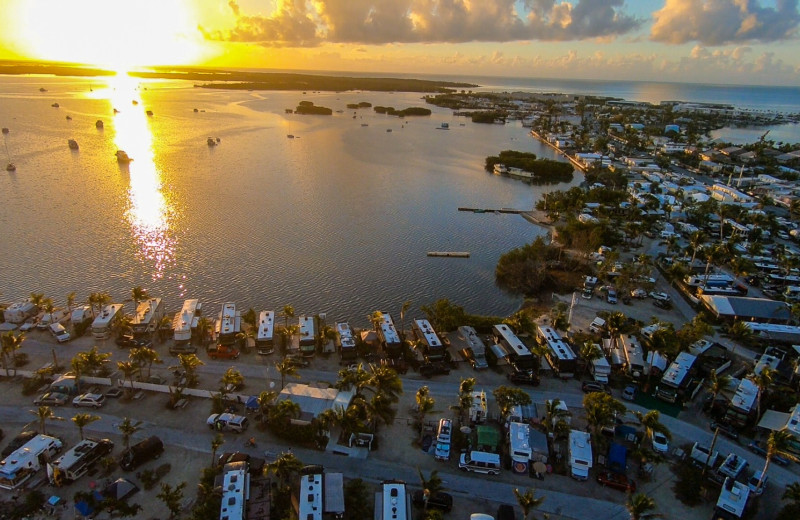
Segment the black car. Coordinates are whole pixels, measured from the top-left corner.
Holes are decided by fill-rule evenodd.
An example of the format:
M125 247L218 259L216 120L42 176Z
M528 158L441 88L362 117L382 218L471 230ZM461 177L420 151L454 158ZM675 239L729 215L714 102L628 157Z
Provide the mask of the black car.
M121 349L126 348L130 348L145 347L152 348L152 342L149 340L137 339L130 335L126 334L117 337L115 341L116 345Z
M430 377L436 375L446 375L450 373L450 368L443 362L429 362L419 366L419 372L422 376L426 377Z
M672 304L667 300L656 299L653 301L653 305L659 308L663 309L668 310L672 308Z
M719 433L733 440L738 440L739 436L738 432L731 426L727 424L713 421L709 425L712 431L719 429Z
M438 509L448 513L452 509L453 501L452 495L444 492L438 492L433 494L427 499L427 508ZM414 505L421 508L425 507L424 493L423 490L415 490L412 495L412 501Z
M521 384L535 386L539 386L540 382L539 376L532 370L514 370L508 373L507 372L507 377L510 382L520 385Z
M605 393L610 393L606 386L602 384L595 381L586 381L582 383L582 388L583 392L588 393L600 392Z
M0 453L0 454L4 460L7 457L12 453L23 446L37 435L37 432L33 431L26 431L21 433L14 437L6 447Z

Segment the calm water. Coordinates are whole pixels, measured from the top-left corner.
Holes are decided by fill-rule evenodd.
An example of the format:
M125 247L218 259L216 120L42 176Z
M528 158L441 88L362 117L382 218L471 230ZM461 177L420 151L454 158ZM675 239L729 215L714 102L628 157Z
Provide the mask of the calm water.
M0 126L11 128L5 140L18 171L0 176L0 231L3 241L0 262L2 300L17 300L33 291L44 292L62 306L71 290L83 299L92 291L107 290L117 301L127 298L136 284L165 299L169 310L176 311L186 297L199 297L215 313L220 302L232 300L242 308L278 308L290 303L298 313L327 312L329 317L365 324L367 314L378 308L397 314L402 302L410 299L416 308L444 296L476 313L509 314L520 304L494 287L494 265L501 254L542 234L543 230L514 215L458 213L457 206L531 208L543 192L570 186L537 187L484 172L483 159L504 149L528 150L546 158L554 156L517 125L474 125L433 106L434 116L405 121L363 109L355 117L344 105L361 101L398 107L423 106L418 94L237 92L196 89L184 82L152 82L137 91L138 81L119 81L110 87L101 79L6 77L0 79ZM304 98L340 111L331 117L284 114ZM470 259L427 258L427 250L471 251ZM135 160L121 166L113 155L120 148ZM69 150L68 138L77 139L80 151ZM214 148L205 143L208 136L222 139ZM437 130L441 122L450 122L450 130ZM103 130L94 128L98 118L105 122Z

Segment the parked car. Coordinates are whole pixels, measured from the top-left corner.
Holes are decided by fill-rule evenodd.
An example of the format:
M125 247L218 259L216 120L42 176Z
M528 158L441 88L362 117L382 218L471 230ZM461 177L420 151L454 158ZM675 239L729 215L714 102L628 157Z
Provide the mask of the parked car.
M638 391L638 387L635 385L627 385L623 390L622 394L622 398L626 400L633 401L635 400L636 395Z
M767 486L769 476L765 475L762 480L762 471L760 470L754 473L747 481L747 485L755 496L761 496ZM759 480L761 481L759 486Z
M532 370L519 370L515 369L510 372L507 375L508 380L513 383L518 385L522 384L534 386L538 386L540 383L540 377Z
M108 398L118 398L122 396L124 392L121 388L117 387L113 387L111 388L105 392L105 396Z
M158 459L164 451L163 442L156 436L152 436L132 445L120 455L119 462L120 467L126 471L130 471L152 459Z
M497 512L495 516L496 520L516 520L516 516L515 511L513 506L507 504L503 504L498 507Z
M638 288L631 290L630 294L632 298L643 299L647 297L647 293L644 289Z
M169 348L169 353L174 356L181 354L192 354L197 353L197 347L188 343L182 343L178 344L172 344Z
M594 381L586 381L582 383L582 388L583 392L588 393L601 392L610 393L606 386L598 382Z
M738 440L739 436L738 431L728 424L713 421L709 423L709 428L713 431L719 428L719 433L733 440Z
M623 491L632 493L636 491L636 483L623 474L606 471L601 471L596 478L597 482L604 486L611 487Z
M653 305L659 308L663 309L668 310L672 308L672 305L670 301L666 300L657 299L653 301Z
M75 397L72 402L74 407L89 407L98 408L102 407L105 403L105 395L98 393L86 393Z
M152 348L152 341L148 340L142 340L134 338L134 336L127 334L116 337L115 344L121 349L124 348L128 348L145 347Z
M414 505L420 508L424 508L425 507L440 510L446 512L450 512L453 504L453 496L444 492L438 492L431 494L427 500L427 507L424 498L424 494L423 490L415 490L412 495L412 501Z
M58 343L63 343L69 341L71 338L70 333L66 329L61 323L54 323L50 324L48 328L52 336L56 339Z
M667 293L663 292L659 292L651 291L652 292L648 293L650 297L656 300L670 301L671 299L669 295Z
M583 290L581 294L582 298L589 300L592 299L593 295L593 290L588 288Z
M225 345L218 344L206 350L208 355L211 359L238 359L240 355L240 351L234 347Z
M748 449L752 452L761 456L766 457L767 455L767 450L761 446L760 441L755 440L748 443ZM771 461L777 464L783 466L789 465L789 460L777 454L772 457Z
M0 454L4 460L7 457L12 453L26 444L32 439L38 435L38 432L34 431L24 431L19 434L13 438Z
M244 432L249 427L249 422L246 417L230 413L223 413L221 414L213 414L208 417L207 424L210 429L220 431L230 431L238 433Z
M659 432L654 432L652 439L652 447L655 452L664 454L668 453L669 449L669 441L663 433Z
M35 399L34 404L42 406L60 406L65 405L69 398L68 394L52 391L48 391Z
M426 377L430 377L436 375L446 375L450 373L450 369L445 363L441 362L431 362L423 364L419 367L419 371L422 376Z
M615 289L609 287L606 297L608 303L611 304L617 304L617 293Z

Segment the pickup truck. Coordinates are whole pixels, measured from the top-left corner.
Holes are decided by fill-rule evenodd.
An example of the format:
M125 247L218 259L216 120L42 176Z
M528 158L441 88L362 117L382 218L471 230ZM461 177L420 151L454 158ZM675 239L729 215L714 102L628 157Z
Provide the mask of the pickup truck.
M238 433L242 433L247 429L249 422L246 417L230 413L223 413L221 414L213 414L207 418L207 424L210 429L220 431L230 431Z
M225 345L217 344L216 346L208 347L207 352L208 356L212 359L239 359L240 351L234 347L229 346Z

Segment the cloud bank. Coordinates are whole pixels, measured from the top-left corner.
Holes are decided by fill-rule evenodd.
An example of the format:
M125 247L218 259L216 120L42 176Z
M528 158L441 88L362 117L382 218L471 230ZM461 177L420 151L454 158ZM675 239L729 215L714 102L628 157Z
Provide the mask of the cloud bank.
M788 39L795 36L800 19L797 0L777 0L774 7L762 7L758 0L666 0L665 6L654 14L654 21L650 36L653 41L675 44L681 44L694 41L709 46L754 42L766 43Z
M527 40L564 41L614 37L638 29L642 21L623 12L624 0L325 0L279 0L274 11L266 16L247 16L234 0L228 2L236 21L234 27L225 30L211 31L199 28L208 40L255 43L267 46L308 47L326 43L343 43L362 44L498 42Z

